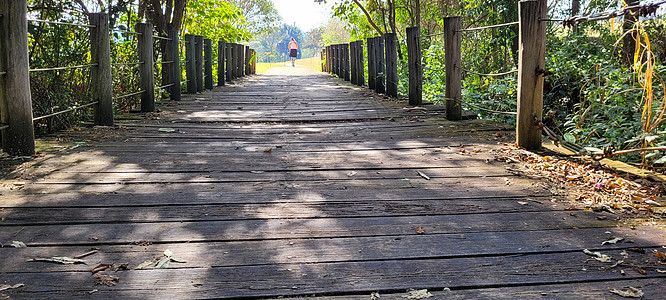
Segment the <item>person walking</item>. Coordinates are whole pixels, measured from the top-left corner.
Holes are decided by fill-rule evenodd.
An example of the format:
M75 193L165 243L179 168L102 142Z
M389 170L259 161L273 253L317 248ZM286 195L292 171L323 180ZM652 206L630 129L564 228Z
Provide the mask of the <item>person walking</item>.
M292 37L290 42L288 46L290 51L290 56L292 64L292 67L295 67L295 61L297 56L298 50L298 45L294 38Z

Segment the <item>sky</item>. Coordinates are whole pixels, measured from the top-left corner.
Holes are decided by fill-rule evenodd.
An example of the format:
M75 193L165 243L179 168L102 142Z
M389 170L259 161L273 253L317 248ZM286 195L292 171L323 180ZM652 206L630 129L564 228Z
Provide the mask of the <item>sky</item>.
M282 22L286 24L294 24L301 29L304 33L318 27L326 24L331 17L332 10L330 8L332 5L330 0L327 4L320 4L316 3L312 0L273 0L274 6L282 17Z

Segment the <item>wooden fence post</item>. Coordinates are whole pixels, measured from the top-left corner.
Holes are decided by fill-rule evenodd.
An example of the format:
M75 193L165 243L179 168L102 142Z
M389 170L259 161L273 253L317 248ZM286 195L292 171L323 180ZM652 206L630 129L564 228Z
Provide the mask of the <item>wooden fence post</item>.
M357 84L357 73L355 56L356 46L358 44L354 41L349 43L349 53L348 58L349 56L350 72L350 82L355 85Z
M89 16L90 25L96 26L90 29L91 47L91 63L97 64L91 68L91 78L93 101L99 102L94 107L94 121L96 125L107 126L112 126L114 123L112 85L112 75L110 49L109 22L109 18L107 14L103 13L91 13Z
M363 45L363 41L359 40L358 42L357 40L358 46L356 50L357 52L356 56L357 62L356 64L358 69L358 80L357 84L358 86L362 86L365 84L364 65Z
M139 23L136 26L136 32L139 33L138 38L138 57L141 64L139 64L139 87L143 92L140 97L141 99L141 112L153 112L155 109L154 72L153 53L153 24Z
M224 86L225 84L225 60L226 42L223 40L219 40L218 43L218 71L217 69L218 77L218 86Z
M350 51L349 44L345 43L346 44L342 44L343 60L344 80L346 81L350 81Z
M213 86L212 65L212 39L204 39L204 69L205 73L204 77L205 89L212 90Z
M204 86L203 57L203 36L195 35L195 66L196 68L195 72L197 80L196 83L196 88L197 92L201 92L204 90Z
M225 66L226 72L226 81L230 83L233 79L233 43L227 43L229 42L225 43L225 50L226 62Z
M337 45L332 45L333 59L333 74L339 77L338 66L338 45L336 44Z
M29 72L28 43L27 0L6 0L0 2L0 25L0 72L7 72L0 76L0 102L1 122L9 127L2 130L2 148L11 155L30 156L35 154L35 144Z
M543 98L543 71L545 67L545 33L546 23L539 19L546 18L547 10L547 0L542 0L519 1L519 50L518 101L517 131L516 138L518 146L522 147L528 150L536 150L542 148L541 128L535 125L535 119L542 120Z
M397 61L397 37L396 33L387 33L384 35L385 51L386 65L385 69L386 75L386 95L390 97L397 98L398 94L398 84Z
M332 65L333 57L331 47L331 45L330 45L326 47L326 59L327 71L329 74L332 73Z
M244 51L244 45L240 44L237 45L238 57L238 65L237 63L238 71L238 78L243 77L245 76L244 69L244 56L245 58Z
M251 52L253 59L251 62L251 72L253 75L256 74L256 67L258 56L257 58L256 50L252 49Z
M251 73L250 69L251 67L251 54L249 46L246 46L245 49L245 71L246 75L250 75Z
M423 77L421 61L420 27L416 26L414 27L410 27L406 29L406 33L408 58L409 80L409 105L416 106L422 105L422 77Z
M445 46L445 63L446 85L445 89L446 107L446 116L448 120L457 121L462 119L462 107L461 103L462 99L461 88L462 90L461 73L462 62L461 59L461 45L460 22L460 17L455 16L444 18Z
M179 48L179 31L175 30L168 30L168 36L171 40L168 41L167 45L170 54L168 60L173 61L170 65L170 77L172 85L169 90L170 95L170 99L174 101L181 101L181 70Z
M186 63L186 71L187 93L190 94L196 94L197 90L197 78L195 72L196 72L195 51L195 40L194 35L186 34L185 37Z
M369 89L374 90L376 86L376 69L375 50L374 38L368 38L367 41L368 68L368 85Z
M384 47L384 41L383 36L379 36L374 39L375 44L376 72L376 78L375 89L376 93L385 93L386 89L386 68L384 54L385 54Z

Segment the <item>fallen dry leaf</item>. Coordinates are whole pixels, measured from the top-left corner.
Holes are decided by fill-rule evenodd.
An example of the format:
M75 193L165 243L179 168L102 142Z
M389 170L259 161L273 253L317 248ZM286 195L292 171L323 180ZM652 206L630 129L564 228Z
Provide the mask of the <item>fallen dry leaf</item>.
M423 234L425 233L425 229L421 226L419 226L415 228L415 232L418 234Z
M25 243L20 241L12 241L12 244L10 246L17 248L23 248L27 247Z
M613 239L602 242L601 245L612 244L616 244L618 242L623 240L623 238L617 237L615 238L613 238Z
M419 171L417 171L417 174L426 180L430 180L431 178L425 174Z
M24 286L24 284L20 283L18 284L12 285L8 285L6 284L0 285L0 291L3 291L11 289L16 289Z
M661 260L666 260L666 254L662 252L657 251L655 254L655 256Z
M605 254L603 254L599 252L593 252L587 249L584 249L583 252L588 255L592 256L595 260L597 260L601 262L605 262L606 263L611 261L611 257Z
M622 291L624 290L611 289L610 292L621 296L627 298L640 298L644 295L643 291L637 288L629 286L626 290Z
M72 258L68 257L52 257L50 258L38 258L28 259L29 262L36 261L49 262L65 264L77 264L79 263L86 264L85 260Z

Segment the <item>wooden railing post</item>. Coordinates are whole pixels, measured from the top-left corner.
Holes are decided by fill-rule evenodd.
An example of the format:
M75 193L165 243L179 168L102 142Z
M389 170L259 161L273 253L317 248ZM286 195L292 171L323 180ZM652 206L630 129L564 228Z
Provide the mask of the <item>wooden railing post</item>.
M462 92L461 69L462 65L461 56L461 45L460 22L460 17L455 16L444 18L445 46L445 65L446 85L445 89L446 107L446 116L448 120L456 121L462 119Z
M350 51L349 44L345 43L346 44L342 44L343 60L344 80L346 81L350 81L350 55L349 57Z
M212 39L204 39L204 67L205 73L204 77L205 89L212 90L213 86L212 65Z
M175 30L168 30L168 36L171 40L168 41L169 56L168 60L173 61L169 66L170 77L172 85L169 90L170 95L170 99L174 101L181 101L181 70L179 50L179 31Z
M94 65L91 69L91 78L93 101L99 102L94 107L94 121L96 125L107 126L112 126L114 122L112 84L112 76L110 47L109 24L109 18L107 14L103 13L89 13L90 26L91 25L96 27L90 29L91 47L91 61Z
M332 45L333 59L333 74L339 77L338 66L338 45L336 44L337 45Z
M376 86L376 70L375 49L374 38L368 38L367 41L368 68L368 88L372 90L374 90Z
M196 88L197 92L203 92L204 88L204 83L203 60L203 36L195 35L195 72L197 80L196 83Z
M362 86L365 84L364 65L363 45L363 41L359 40L358 42L357 40L358 45L356 51L357 51L356 60L357 58L357 63L356 63L358 70L358 80L357 84L358 86Z
M250 50L251 51L249 46L246 46L245 49L245 71L246 75L250 75L251 73L251 54Z
M397 38L396 33L386 33L384 36L385 51L386 65L385 71L386 75L386 95L390 97L397 98L398 94L398 84L397 61Z
M185 37L186 63L186 70L187 92L189 94L196 94L197 90L196 64L195 59L195 36L190 34L186 34Z
M245 58L244 51L244 45L240 44L236 45L238 46L238 78L243 77L245 76L244 67L244 56Z
M350 80L352 84L356 85L357 83L357 76L356 61L354 58L355 53L355 49L357 44L355 41L349 43L349 53L348 58L349 56L350 72Z
M138 57L141 64L139 64L139 88L144 92L140 94L141 103L141 112L153 112L155 109L154 73L153 52L153 24L139 23L136 26L136 32L139 33L138 38Z
M225 66L226 72L226 81L230 83L233 79L233 49L233 43L228 43L228 41L225 45L225 50L226 62Z
M379 36L374 38L375 43L376 73L376 78L375 91L378 93L385 93L386 89L386 68L384 54L385 54L384 45L384 41L383 36Z
M520 1L519 6L519 57L517 125L516 141L519 146L529 150L536 150L542 147L541 129L535 123L535 119L542 120L543 98L543 78L542 73L545 67L545 33L546 23L539 19L546 18L547 10L547 0L531 0L529 1Z
M217 72L218 76L218 86L224 86L225 84L225 62L226 42L223 40L219 40L218 43L218 68Z
M27 0L5 0L0 2L0 25L0 72L7 72L0 76L0 101L1 123L10 126L2 131L2 148L11 155L30 156L35 154L35 144L29 72L28 43Z
M408 58L409 80L409 105L416 106L422 105L422 79L423 75L422 71L421 58L420 29L419 25L414 27L410 27L406 29L406 33Z
M326 60L327 70L325 70L329 73L332 73L332 63L333 57L331 49L331 45L330 45L326 47Z

